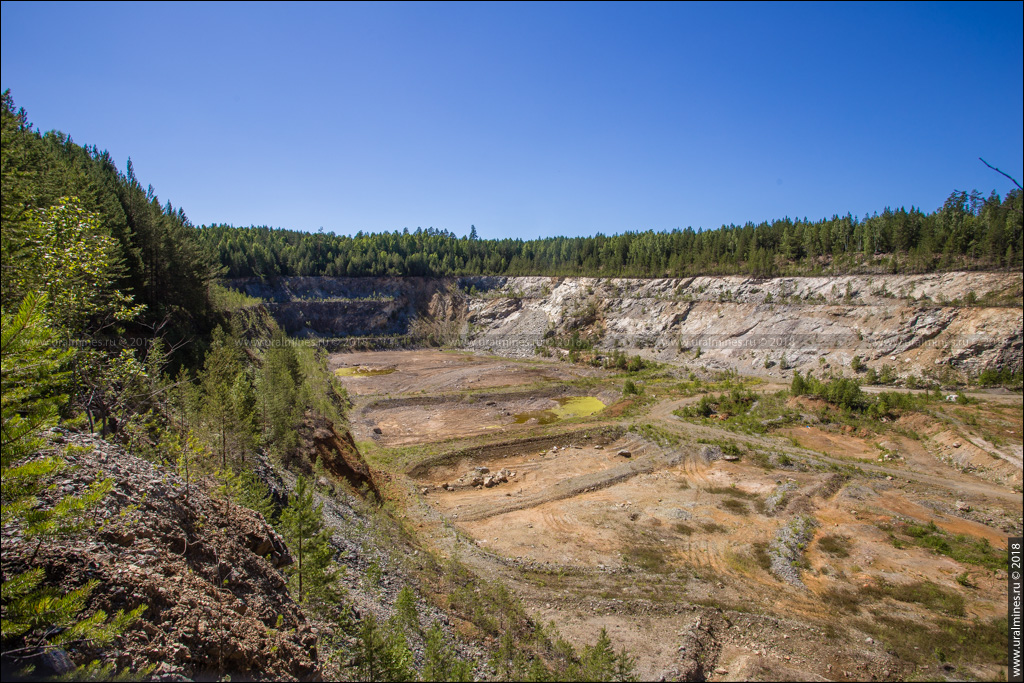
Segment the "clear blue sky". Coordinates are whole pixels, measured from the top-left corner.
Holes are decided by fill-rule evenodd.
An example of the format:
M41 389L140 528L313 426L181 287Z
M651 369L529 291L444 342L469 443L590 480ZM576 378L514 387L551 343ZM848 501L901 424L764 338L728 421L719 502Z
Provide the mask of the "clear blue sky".
M248 4L2 3L2 83L39 129L63 129L78 142L108 149L122 169L130 155L138 177L200 224L216 222L350 233L434 226L465 234L474 223L482 237L572 235L742 223L786 216L811 218L913 205L932 211L955 189L1007 192L1012 185L977 161L979 155L1021 180L1024 120L1024 3L811 4Z

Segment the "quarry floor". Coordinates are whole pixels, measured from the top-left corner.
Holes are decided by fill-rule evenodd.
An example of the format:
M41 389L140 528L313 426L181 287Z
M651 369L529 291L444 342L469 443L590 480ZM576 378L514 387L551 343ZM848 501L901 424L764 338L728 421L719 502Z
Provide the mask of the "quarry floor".
M930 652L908 655L886 637L896 618L929 626L954 617L965 624L1006 614L1006 571L964 563L922 547L894 542L890 530L896 523L933 524L944 532L1005 549L1007 536L1021 533L1021 395L979 395L972 406L936 405L936 415L910 414L870 432L808 422L753 435L677 416L673 411L700 400L701 393L674 390L692 369L668 367L642 377L643 396L623 398L624 374L549 360L519 360L454 351L416 350L332 354L330 361L352 399L351 431L368 464L391 481L385 494L437 553L453 554L482 574L507 582L538 623L553 621L561 634L577 646L593 643L601 627L636 657L640 679L674 679L698 671L709 680L820 680L960 677L990 679L1001 674L998 662L964 656L952 663ZM797 583L786 581L759 561L779 530L797 517L811 517L817 527L796 562ZM962 601L963 614L947 614L933 604L895 599L877 587L908 585L926 581ZM596 399L607 407L592 414L555 419L550 412L568 397ZM810 413L817 408L812 399L790 399L789 407ZM847 538L845 552L821 544L824 537ZM785 386L762 381L751 390L772 394ZM854 606L838 610L835 595L853 596ZM775 507L771 498L781 490L786 497Z

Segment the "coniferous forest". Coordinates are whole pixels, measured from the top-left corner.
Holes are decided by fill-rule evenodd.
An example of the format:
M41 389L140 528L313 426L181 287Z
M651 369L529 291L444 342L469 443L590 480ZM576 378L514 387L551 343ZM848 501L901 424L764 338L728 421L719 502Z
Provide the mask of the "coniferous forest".
M476 240L474 227L467 238L446 230L432 228L376 233L356 233L354 237L261 227L205 226L199 236L230 278L271 278L276 275L457 275L466 274L631 276L635 278L660 278L706 274L747 274L764 278L785 274L833 274L863 271L910 272L957 269L1021 267L1021 192L1015 189L1004 198L957 190L934 212L901 208L859 218L848 215L815 220L784 218L758 224L726 225L713 230L675 229L669 232L649 230L583 238L547 238L539 240Z
M205 283L210 277L345 276L560 275L651 277L740 274L760 277L861 272L924 272L960 269L1020 269L1022 262L1022 193L1015 189L1004 195L954 190L942 206L928 212L919 208L887 208L869 216L838 215L814 220L788 218L701 230L686 228L663 232L648 230L587 237L552 237L534 240L477 238L475 226L462 238L448 229L420 228L349 236L266 227L192 226L184 210L159 200L153 187L143 187L129 163L122 174L105 150L76 144L65 133L33 131L24 110L16 110L10 93L3 94L3 222L9 236L3 244L4 301L17 300L19 287L6 281L25 246L19 237L31 210L53 206L63 196L76 196L83 209L96 215L100 231L117 241L120 264L116 285L146 306L144 318L147 324L169 324L182 330L202 328L208 309L204 301Z
M1021 192L1015 189L1002 198L994 192L986 197L977 192L953 191L942 207L928 214L917 208L890 209L862 218L846 215L817 220L783 218L758 224L731 225L712 230L677 229L670 232L647 231L585 237L555 237L533 240L511 239L476 239L474 226L467 237L432 228L347 236L256 227L206 226L198 234L228 277L325 276L570 275L617 277L673 277L738 274L760 277L867 272L915 273L959 269L1012 269L1021 267L1022 231Z

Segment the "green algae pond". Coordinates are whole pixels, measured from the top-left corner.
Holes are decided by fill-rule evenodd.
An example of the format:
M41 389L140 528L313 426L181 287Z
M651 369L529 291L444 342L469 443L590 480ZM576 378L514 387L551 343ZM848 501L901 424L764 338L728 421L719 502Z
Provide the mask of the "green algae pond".
M352 366L335 369L335 374L340 377L363 377L385 375L395 372L397 368L372 368L361 366Z
M514 418L515 424L523 424L535 418L540 425L547 425L563 419L593 415L606 407L602 401L595 397L570 397L553 399L560 405L551 409L530 411L516 414Z

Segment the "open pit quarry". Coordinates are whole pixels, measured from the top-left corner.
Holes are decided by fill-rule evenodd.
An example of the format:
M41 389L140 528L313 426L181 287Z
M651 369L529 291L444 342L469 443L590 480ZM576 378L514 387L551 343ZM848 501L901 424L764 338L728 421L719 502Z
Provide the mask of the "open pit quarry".
M589 643L601 628L635 656L642 680L749 680L991 679L1005 676L1006 542L1022 532L1022 394L970 384L985 370L1022 369L1022 276L1018 273L943 273L846 277L634 279L514 277L235 280L229 285L259 299L289 334L323 344L350 401L348 431L378 490L431 552L452 557L513 589L537 624L552 622L571 643ZM889 390L913 393L914 403L874 414L843 412L816 395L791 396L788 390L795 371L820 377L881 377L888 384L862 387L869 399ZM621 353L648 361L627 369L608 362Z

